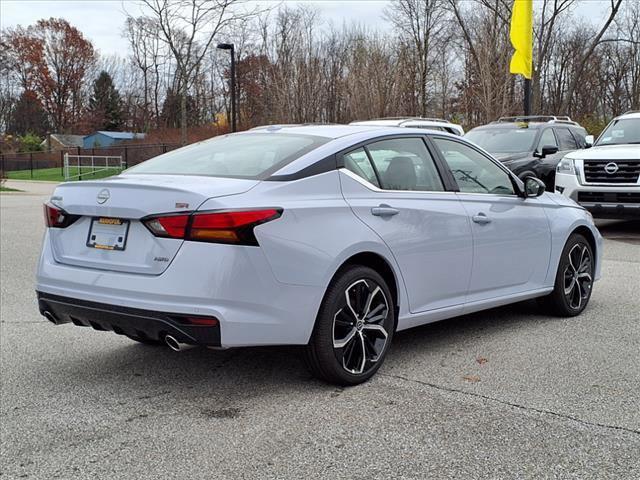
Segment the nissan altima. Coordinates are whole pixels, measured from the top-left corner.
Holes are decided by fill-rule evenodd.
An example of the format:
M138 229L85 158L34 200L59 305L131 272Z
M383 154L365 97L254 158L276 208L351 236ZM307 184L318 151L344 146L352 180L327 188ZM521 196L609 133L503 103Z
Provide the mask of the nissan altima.
M47 227L37 273L37 293L40 312L54 324L68 323L122 334L137 342L179 349L186 344L223 348L262 345L304 345L307 366L318 378L348 386L367 380L381 367L396 331L505 304L538 297L540 306L560 316L578 316L588 305L594 281L600 278L602 239L588 212L566 197L544 191L544 184L533 176L521 181L483 150L461 138L443 132L386 127L317 125L313 126L272 126L218 137L163 154L105 180L70 182L59 185L43 209Z

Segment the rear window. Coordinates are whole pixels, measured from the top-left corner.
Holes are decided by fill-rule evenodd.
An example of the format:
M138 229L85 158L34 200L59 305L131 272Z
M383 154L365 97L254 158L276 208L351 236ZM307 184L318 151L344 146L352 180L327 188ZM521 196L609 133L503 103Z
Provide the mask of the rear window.
M127 170L127 173L140 174L164 174L210 176L257 179L266 177L294 160L328 142L330 138L307 135L276 133L250 133L252 134L226 135L175 150L149 160Z

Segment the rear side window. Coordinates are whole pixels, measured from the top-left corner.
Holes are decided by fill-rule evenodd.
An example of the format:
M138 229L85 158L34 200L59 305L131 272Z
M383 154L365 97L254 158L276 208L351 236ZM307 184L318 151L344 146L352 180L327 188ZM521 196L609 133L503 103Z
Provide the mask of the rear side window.
M559 148L561 151L570 150L577 150L578 146L574 138L569 129L565 128L556 128L556 134L558 138L559 144Z
M362 147L343 156L344 164L345 168L376 186L380 187L374 170L370 162L367 154Z
M421 138L399 138L395 139L385 140L366 145L373 162L377 175L380 180L381 188L391 190L443 191L444 188L433 159L424 142Z
M540 152L544 146L558 146L553 130L550 128L546 128L543 132L539 141L537 150Z
M317 148L330 140L329 138L307 135L276 133L252 133L250 134L226 135L178 149L151 159L127 170L127 173L142 174L164 174L210 176L255 179L263 178L303 155Z

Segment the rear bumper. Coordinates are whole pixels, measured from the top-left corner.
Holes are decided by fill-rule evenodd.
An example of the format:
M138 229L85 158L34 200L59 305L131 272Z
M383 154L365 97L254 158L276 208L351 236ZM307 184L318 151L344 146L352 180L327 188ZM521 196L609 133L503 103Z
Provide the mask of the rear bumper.
M628 185L624 186L608 185L580 184L576 175L556 174L556 191L572 199L590 212L595 218L616 219L631 219L640 218L640 185Z
M86 306L85 302L108 306L100 310L113 311L121 306L129 311L148 312L140 316L166 321L167 316L191 315L217 318L219 322L219 341L222 347L260 346L265 345L305 345L309 340L324 290L321 286L283 284L276 279L261 248L191 242L185 243L170 266L160 275L146 275L116 272L65 265L55 261L47 231L37 273L36 290L50 298L60 297L73 300L67 303ZM111 325L125 328L110 316ZM181 331L188 336L188 331L181 327ZM152 327L154 333L160 327Z
M92 327L97 330L110 331L120 334L149 340L162 341L166 335L171 335L181 343L210 346L221 346L219 324L215 326L204 326L184 325L180 323L180 316L173 313L160 312L119 306L87 301L37 292L39 309L41 314L54 317L56 324L69 323L79 326Z

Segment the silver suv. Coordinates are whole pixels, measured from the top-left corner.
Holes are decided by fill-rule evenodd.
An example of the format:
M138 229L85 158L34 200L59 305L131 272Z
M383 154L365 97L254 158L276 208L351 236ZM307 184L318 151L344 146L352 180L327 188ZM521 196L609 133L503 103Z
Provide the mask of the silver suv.
M371 126L399 127L412 128L419 128L439 131L443 131L460 136L464 135L464 129L459 125L442 119L417 117L387 117L377 119L362 121L355 121L350 123L350 125Z
M569 153L559 163L556 170L556 191L576 201L598 218L640 218L640 111L631 111L613 119L599 137L592 148Z

